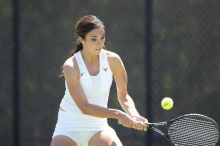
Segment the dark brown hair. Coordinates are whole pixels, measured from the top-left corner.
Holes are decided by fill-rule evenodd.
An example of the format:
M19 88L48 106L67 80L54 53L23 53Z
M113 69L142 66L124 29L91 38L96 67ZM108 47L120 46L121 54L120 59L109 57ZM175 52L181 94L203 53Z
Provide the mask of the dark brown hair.
M75 29L77 37L82 37L80 38L85 39L85 36L91 31L96 28L100 28L101 27L105 29L103 22L95 16L93 15L87 15L83 17L78 20L75 26ZM71 50L70 53L69 57L73 56L74 54L75 53L82 49L83 49L82 43L81 43L78 38L76 42L76 47Z
M105 29L103 22L95 16L93 15L87 15L82 17L77 21L77 22L75 26L75 30L77 38L76 42L76 46L72 49L71 50L69 55L68 58L72 56L77 52L83 49L83 45L82 44L79 40L79 36L80 37L83 39L85 39L86 35L91 31L96 28L100 28L101 27ZM63 75L63 67L61 67L61 72L60 77L64 76ZM105 49L106 49L105 45L104 48Z

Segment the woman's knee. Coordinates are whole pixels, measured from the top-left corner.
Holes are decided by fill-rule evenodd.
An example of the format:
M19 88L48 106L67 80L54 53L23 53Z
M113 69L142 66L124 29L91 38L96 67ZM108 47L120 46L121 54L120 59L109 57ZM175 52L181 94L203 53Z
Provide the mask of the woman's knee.
M66 136L62 135L57 135L59 136L55 136L52 140L50 146L77 146L76 142L73 141L73 140Z

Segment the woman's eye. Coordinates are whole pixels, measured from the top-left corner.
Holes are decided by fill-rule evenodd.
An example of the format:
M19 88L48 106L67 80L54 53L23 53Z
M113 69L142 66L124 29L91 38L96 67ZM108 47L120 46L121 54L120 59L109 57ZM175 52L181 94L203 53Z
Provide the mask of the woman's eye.
M95 42L96 41L100 38L92 38L91 40ZM103 36L99 39L102 40L106 39L105 38L105 36Z
M94 41L98 40L95 38L90 39L93 41Z

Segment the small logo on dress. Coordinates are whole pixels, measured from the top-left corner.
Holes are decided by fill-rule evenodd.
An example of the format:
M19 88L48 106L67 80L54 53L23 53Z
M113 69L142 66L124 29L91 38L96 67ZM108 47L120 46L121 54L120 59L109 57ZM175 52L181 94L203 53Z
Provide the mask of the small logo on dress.
M105 72L109 69L106 67L107 68L102 68Z

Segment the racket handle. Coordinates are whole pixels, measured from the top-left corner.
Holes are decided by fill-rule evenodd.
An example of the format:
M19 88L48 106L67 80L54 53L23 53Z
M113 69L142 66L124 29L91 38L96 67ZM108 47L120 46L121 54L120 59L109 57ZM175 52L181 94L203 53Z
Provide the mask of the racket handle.
M157 123L146 123L148 127L152 127L163 126L169 124L166 122L159 122Z

